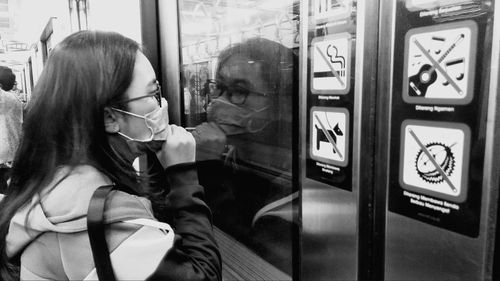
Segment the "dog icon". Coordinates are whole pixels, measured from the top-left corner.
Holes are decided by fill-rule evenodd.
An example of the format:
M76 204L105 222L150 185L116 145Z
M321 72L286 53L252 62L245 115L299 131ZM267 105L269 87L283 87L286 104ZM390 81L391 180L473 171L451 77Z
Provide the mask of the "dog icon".
M315 126L317 136L316 141L316 149L319 150L320 148L320 142L324 142L329 143L329 141L323 130L320 128L315 124L314 126ZM337 142L337 136L343 136L344 134L337 123L333 129L334 130L327 130L328 133L333 140L336 146ZM332 153L336 154L337 153L334 148Z

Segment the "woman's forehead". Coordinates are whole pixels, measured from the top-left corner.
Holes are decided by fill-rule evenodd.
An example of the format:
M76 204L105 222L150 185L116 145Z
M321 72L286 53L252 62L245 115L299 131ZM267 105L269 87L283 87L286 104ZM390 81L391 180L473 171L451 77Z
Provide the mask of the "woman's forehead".
M141 52L137 52L134 68L133 75L134 75L134 79L141 79L145 82L148 83L152 80L156 80L156 78L154 70L151 64L144 54Z
M133 73L133 77L129 86L125 92L125 96L130 99L145 95L150 93L156 89L156 78L155 73L149 61L141 52L137 52Z

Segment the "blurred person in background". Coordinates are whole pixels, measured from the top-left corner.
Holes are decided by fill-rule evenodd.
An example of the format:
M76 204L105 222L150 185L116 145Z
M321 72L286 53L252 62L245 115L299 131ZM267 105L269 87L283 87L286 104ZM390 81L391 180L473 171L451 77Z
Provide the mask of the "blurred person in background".
M204 189L198 182L195 163L195 143L193 136L180 127L168 124L167 101L162 98L159 84L152 66L135 41L113 32L81 31L67 37L53 49L35 88L25 122L24 135L14 161L11 180L0 206L0 280L94 280L98 278L89 236L87 225L93 194L102 187L112 188L104 204L103 243L108 246L112 269L106 272L113 273L118 280L221 280L221 258L212 232L211 211L203 201ZM148 173L138 172L132 167L132 160L145 153L153 153L161 165L167 185L162 187L163 193L150 193Z
M184 89L188 91L188 94L184 94L185 99L186 121L186 126L190 127L200 123L202 121L206 121L206 109L204 106L206 101L206 97L204 94L203 84L207 79L208 74L200 70L201 71L191 73L187 82L187 87Z
M7 183L16 151L19 145L22 131L23 115L23 105L16 95L12 90L16 88L16 77L12 70L5 66L0 66L0 150L0 193L4 193L7 186Z

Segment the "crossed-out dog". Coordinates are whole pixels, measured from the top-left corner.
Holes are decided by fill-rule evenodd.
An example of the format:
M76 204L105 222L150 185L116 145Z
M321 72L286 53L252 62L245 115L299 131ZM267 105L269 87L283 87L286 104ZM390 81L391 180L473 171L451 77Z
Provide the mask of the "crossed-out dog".
M329 141L323 130L320 128L315 124L316 134L317 132L316 145L316 149L319 150L320 148L320 142L325 142L329 143ZM344 135L337 122L333 130L327 130L328 134L331 136L336 146L337 142L337 136L342 136ZM334 154L336 154L337 153L335 149L332 149Z

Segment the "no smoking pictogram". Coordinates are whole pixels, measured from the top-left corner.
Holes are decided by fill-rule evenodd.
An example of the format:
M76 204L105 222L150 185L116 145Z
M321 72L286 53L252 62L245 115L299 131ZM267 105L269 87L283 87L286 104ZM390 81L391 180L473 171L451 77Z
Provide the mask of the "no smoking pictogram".
M313 40L311 49L312 57L312 67L311 76L312 86L311 91L315 94L347 94L350 88L350 81L351 61L350 56L351 36L347 33L340 34L323 37L318 37Z

